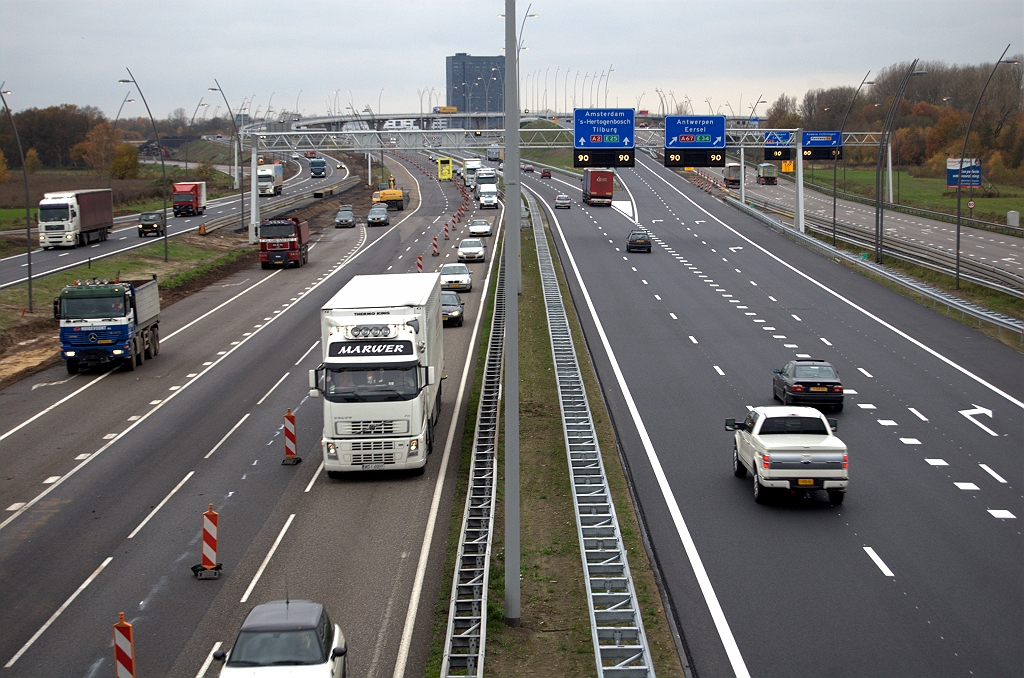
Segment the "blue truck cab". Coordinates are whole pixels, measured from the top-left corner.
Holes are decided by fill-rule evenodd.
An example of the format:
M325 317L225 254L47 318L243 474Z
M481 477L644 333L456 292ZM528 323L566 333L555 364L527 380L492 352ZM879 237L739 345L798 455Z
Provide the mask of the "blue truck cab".
M82 368L114 362L120 363L128 370L133 370L159 353L159 324L160 306L158 285L155 274L151 280L132 281L86 280L65 286L53 303L54 315L60 326L61 357L65 360L68 374L76 374Z

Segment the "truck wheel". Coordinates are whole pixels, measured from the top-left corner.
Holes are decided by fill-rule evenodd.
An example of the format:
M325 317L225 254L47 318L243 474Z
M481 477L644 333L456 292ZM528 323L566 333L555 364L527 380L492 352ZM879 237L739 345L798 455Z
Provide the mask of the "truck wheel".
M265 270L270 268L269 264L264 262L261 262L261 268Z
M756 471L753 475L753 494L755 502L759 504L764 504L767 500L768 490L760 484Z
M135 371L136 367L136 359L134 353L134 345L131 354L126 358L122 362L123 366L126 371Z
M335 480L341 480L344 474L340 471L328 471L327 474L330 479Z
M135 364L140 367L144 364L146 357L145 352L144 339L139 335L133 345L133 351L135 358Z
M155 355L153 347L153 338L152 329L142 336L143 345L145 347L143 352L145 360L151 360Z
M738 458L738 451L734 440L733 457L733 474L738 478L742 478L746 477L746 469Z
M845 492L832 490L829 490L828 493L829 501L830 505L834 506L838 506L842 504L845 496Z
M152 351L152 356L158 356L160 351L159 334L158 325L156 325L151 328L150 333L150 339Z
M69 358L66 362L67 372L72 375L79 373L79 358Z

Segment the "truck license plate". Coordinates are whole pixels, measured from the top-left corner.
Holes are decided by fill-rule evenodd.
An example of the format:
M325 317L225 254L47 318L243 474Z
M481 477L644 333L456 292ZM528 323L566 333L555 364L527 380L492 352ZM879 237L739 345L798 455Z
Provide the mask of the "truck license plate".
M383 463L375 463L373 464L364 464L361 466L362 470L381 470L385 467Z
M827 392L828 388L826 387L812 387L809 389L813 392Z
M813 479L809 479L801 478L802 479L798 479L798 485L803 486L805 486L814 485L814 481Z

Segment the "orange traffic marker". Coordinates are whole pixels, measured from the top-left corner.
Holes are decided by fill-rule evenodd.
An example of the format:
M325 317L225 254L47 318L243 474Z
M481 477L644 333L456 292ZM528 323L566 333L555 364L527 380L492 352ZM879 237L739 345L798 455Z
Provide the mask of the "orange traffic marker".
M213 508L212 502L207 511L203 513L202 534L201 563L190 568L198 579L218 579L223 565L217 561L218 533L219 514Z
M121 678L135 678L134 649L132 625L124 620L124 612L120 612L118 622L113 625L113 629L116 677Z

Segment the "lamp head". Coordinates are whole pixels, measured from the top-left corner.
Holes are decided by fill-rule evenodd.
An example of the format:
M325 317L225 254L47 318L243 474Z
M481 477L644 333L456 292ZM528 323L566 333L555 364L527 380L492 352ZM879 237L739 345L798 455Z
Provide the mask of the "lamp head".
M118 82L120 84L130 84L134 81L126 79L125 79L119 79Z

